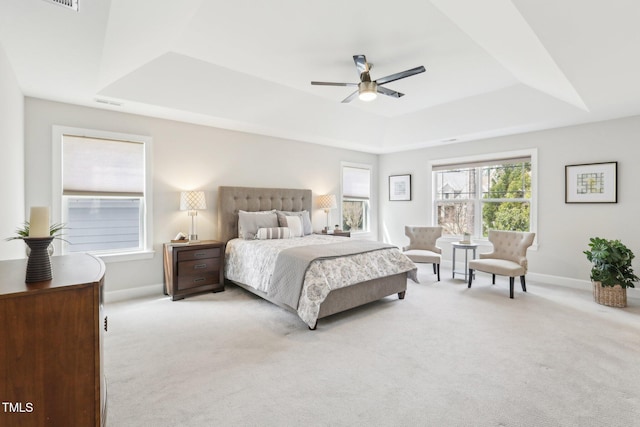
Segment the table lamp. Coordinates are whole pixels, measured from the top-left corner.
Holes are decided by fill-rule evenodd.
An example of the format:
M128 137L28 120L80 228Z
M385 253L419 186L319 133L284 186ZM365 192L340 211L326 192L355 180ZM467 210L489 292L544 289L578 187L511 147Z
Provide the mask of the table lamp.
M198 237L196 229L196 222L197 210L202 210L207 209L204 191L181 191L180 210L184 210L188 211L188 215L191 216L191 227L189 235L189 241L194 242L198 240Z
M326 231L328 232L329 228L330 218L330 210L337 208L336 196L332 194L322 195L318 197L318 204L319 208L323 209L327 216L327 224Z

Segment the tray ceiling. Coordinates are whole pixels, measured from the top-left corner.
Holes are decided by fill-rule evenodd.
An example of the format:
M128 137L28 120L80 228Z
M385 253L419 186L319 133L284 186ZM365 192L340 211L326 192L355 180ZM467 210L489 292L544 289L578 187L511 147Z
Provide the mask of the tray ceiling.
M41 0L6 1L0 21L0 40L24 94L28 96L166 118L377 153L390 152L609 119L640 114L640 57L635 53L640 42L640 3L621 0L596 1L448 0L382 2L378 0L326 1L319 4L289 0L272 2L184 0L176 3L145 0L79 1L78 13ZM358 101L340 104L353 88L309 85L311 80L347 82L359 81L351 56L363 53L374 66L371 73L373 79L424 64L427 72L385 85L406 95L398 100L382 96L369 103Z

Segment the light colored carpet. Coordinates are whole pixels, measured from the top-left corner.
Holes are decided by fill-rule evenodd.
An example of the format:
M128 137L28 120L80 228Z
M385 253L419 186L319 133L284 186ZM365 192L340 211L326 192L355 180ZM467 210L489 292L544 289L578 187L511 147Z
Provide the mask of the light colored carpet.
M508 279L499 277L495 286L490 285L490 275L479 274L471 289L443 269L441 282L436 282L430 265L419 265L420 285L409 281L406 300L390 298L319 321L317 331L311 331L295 315L231 285L224 293L204 294L173 303L166 297L108 304L109 330L105 337L105 367L108 384L108 426L537 426L640 426L640 300L635 292L629 292L629 307L623 309L604 307L593 302L590 289L577 290L530 282L526 295L516 286L515 300L508 299Z

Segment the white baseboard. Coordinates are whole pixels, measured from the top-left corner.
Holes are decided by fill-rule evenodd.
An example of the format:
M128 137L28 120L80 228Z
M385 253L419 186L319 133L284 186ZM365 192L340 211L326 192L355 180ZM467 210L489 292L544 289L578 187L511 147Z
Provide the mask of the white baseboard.
M591 282L587 280L583 280L565 277L542 274L538 273L528 272L526 276L527 280L535 281L543 283L563 286L575 289L587 290L591 290Z
M563 286L575 289L590 290L591 288L591 282L587 280L583 280L559 276L537 273L529 271L526 276L527 280L549 284ZM453 263L449 260L443 260L442 265L450 269L451 269ZM462 263L457 263L459 269L462 265Z
M162 296L162 284L151 285L115 291L105 292L105 303L109 303L140 298L155 296ZM526 274L528 280L567 287L575 289L588 290L592 289L590 281L530 272ZM443 260L442 266L451 269L451 261ZM637 292L640 294L640 288L635 289L627 289L633 294Z
M152 296L162 296L162 284L156 284L145 286L132 288L128 289L105 292L104 301L105 303L109 303L140 298Z

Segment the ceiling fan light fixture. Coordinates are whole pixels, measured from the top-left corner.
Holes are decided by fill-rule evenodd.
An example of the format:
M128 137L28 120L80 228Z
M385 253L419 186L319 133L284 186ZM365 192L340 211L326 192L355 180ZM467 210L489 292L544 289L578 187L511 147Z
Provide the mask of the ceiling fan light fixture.
M373 101L377 96L377 85L375 82L367 81L363 81L358 85L359 89L359 94L358 96L361 101L368 102Z

